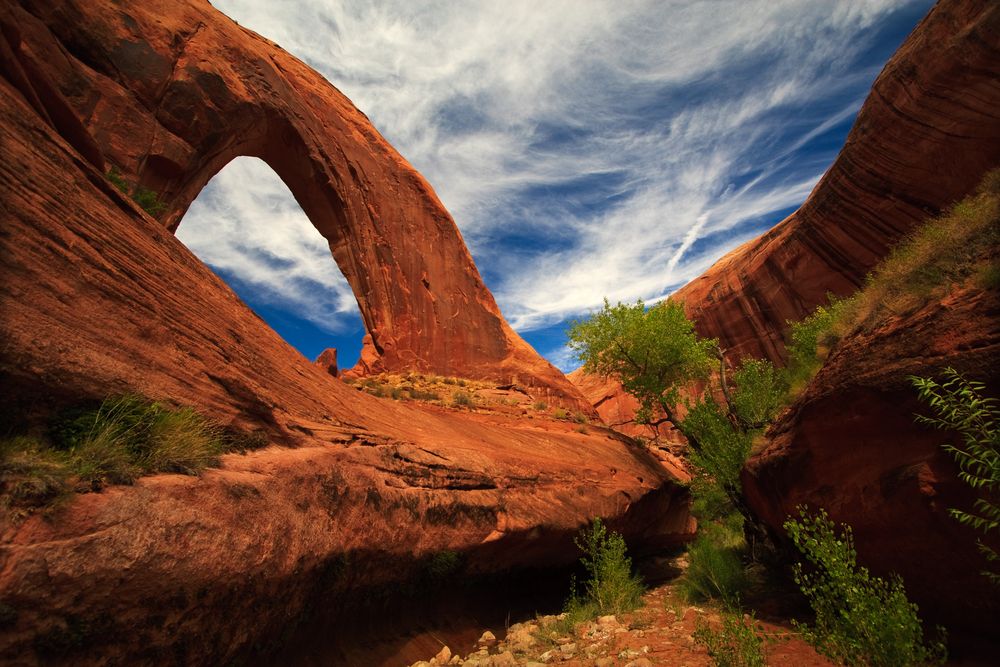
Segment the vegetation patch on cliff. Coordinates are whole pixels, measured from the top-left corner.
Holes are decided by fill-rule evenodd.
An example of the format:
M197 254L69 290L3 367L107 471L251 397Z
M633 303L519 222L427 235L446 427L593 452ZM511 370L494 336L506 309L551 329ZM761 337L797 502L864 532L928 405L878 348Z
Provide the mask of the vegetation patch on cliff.
M942 299L954 285L970 282L984 289L997 289L1000 285L1000 258L995 251L1000 244L1000 168L987 173L974 194L960 201L946 212L918 227L902 240L868 277L865 286L852 296L841 299L831 296L827 305L821 306L800 322L790 324L787 343L788 371L793 393L804 385L818 370L834 345L840 340L857 331L869 331L893 317L907 314L933 301Z

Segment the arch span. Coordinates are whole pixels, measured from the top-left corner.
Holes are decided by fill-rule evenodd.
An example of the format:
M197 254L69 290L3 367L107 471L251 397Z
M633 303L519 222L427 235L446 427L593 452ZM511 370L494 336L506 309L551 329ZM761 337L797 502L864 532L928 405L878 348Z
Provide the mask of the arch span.
M220 16L208 2L197 0L163 6L132 2L117 12L88 12L82 2L38 0L29 9L89 71L64 62L47 70L110 163L117 166L126 176L159 193L168 207L159 220L173 232L196 195L221 168L240 155L261 158L282 178L311 221L328 242L332 254L355 294L368 333L359 363L362 372L412 370L512 382L591 412L589 405L557 369L543 359L509 327L480 276L454 222L427 182L387 143L358 109L323 77L269 41Z

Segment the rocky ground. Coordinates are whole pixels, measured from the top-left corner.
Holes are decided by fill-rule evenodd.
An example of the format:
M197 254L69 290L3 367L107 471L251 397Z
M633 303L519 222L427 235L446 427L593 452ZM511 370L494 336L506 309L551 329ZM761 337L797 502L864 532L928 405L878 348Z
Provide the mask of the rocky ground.
M453 653L450 647L444 646L436 656L414 663L410 667L429 667L443 665L461 665L467 667L505 667L518 665L535 666L547 664L585 667L649 667L653 665L706 666L713 664L705 648L696 643L693 635L698 625L703 621L714 627L721 623L719 609L713 605L692 605L683 601L675 579L652 587L644 595L643 606L631 613L604 616L579 624L571 631L565 631L562 615L539 616L535 620L510 625L504 634L501 629L485 630L473 651L464 656ZM787 622L781 619L763 618L760 623L767 638L765 647L768 665L806 667L832 665L798 637ZM684 564L682 557L667 566L680 569ZM496 634L502 634L504 638L498 640Z

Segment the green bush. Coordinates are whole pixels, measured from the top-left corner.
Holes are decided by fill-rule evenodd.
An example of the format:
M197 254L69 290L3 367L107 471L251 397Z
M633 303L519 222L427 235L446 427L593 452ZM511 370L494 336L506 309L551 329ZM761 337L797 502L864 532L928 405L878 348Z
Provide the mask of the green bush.
M722 627L716 630L700 618L696 622L696 629L693 636L697 644L705 646L716 667L765 667L767 663L763 630L752 613L746 615L734 604L727 604L722 616Z
M226 446L222 432L191 408L172 410L134 394L107 398L97 409L80 414L60 432L63 438L72 433L70 440L61 443L68 455L71 468L81 480L97 487L107 484L127 484L144 474L159 472L173 472L193 474L215 463Z
M742 516L733 513L726 522L701 523L696 540L688 547L689 565L679 585L682 595L690 602L699 602L711 599L733 601L749 584L742 558L745 550L745 544L742 533Z
M896 575L888 581L871 575L866 568L857 565L851 529L842 525L839 535L824 510L814 517L800 507L800 519L787 519L784 526L794 544L805 557L809 566L798 563L793 570L794 579L808 600L815 614L815 623L812 627L796 623L804 639L823 655L842 664L875 667L897 667L943 662L947 652L942 641L925 642L917 606L907 600L902 580ZM945 631L938 629L942 640Z
M133 188L116 167L112 166L105 176L118 190L127 195L150 215L156 217L165 211L167 206L155 191L140 185Z
M571 417L568 411L562 408L556 408L552 413L552 417L556 419L563 420L567 420Z
M543 411L548 408L547 403L543 401L537 401L533 404L533 408L538 411Z
M702 523L725 520L738 513L730 498L714 479L703 473L696 470L689 487L691 498L691 513Z
M735 427L723 408L711 395L706 393L704 397L689 408L688 412L681 424L681 430L687 437L696 439L700 447L689 452L689 459L694 467L713 480L733 501L742 495L739 474L750 452L753 434Z
M575 590L571 596L572 604L579 608L591 606L597 614L620 614L634 609L639 606L644 589L640 579L632 573L631 560L627 555L625 541L621 535L607 529L601 520L597 517L588 529L584 529L575 541L576 545L584 554L581 561L589 576L584 587L585 596L582 600L578 599Z
M943 429L955 431L961 434L963 442L961 446L947 444L942 447L954 458L960 469L959 478L968 484L978 495L971 512L954 508L949 509L949 513L961 523L986 535L1000 533L1000 502L997 497L1000 487L1000 405L996 399L984 396L985 387L983 383L968 380L951 367L944 370L945 381L939 383L931 378L909 377L921 397L937 413L936 417L916 416L919 422ZM989 563L1000 563L1000 554L980 540L977 544ZM995 584L1000 585L1000 573L987 570L982 573Z

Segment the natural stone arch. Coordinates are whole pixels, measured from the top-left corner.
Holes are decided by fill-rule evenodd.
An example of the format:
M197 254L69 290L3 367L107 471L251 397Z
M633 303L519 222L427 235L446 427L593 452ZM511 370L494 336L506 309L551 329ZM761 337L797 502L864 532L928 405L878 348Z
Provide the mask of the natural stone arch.
M243 155L261 158L280 176L331 248L331 252L354 291L368 332L360 363L366 371L413 370L515 382L590 411L588 404L557 369L537 355L507 324L481 278L452 219L426 181L377 132L363 113L319 74L268 41L224 18L204 0L162 7L136 3L115 12L88 12L82 3L39 0L28 9L75 56L44 67L108 161L130 179L159 192L168 207L159 220L174 231L188 207L207 182L230 160Z

